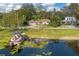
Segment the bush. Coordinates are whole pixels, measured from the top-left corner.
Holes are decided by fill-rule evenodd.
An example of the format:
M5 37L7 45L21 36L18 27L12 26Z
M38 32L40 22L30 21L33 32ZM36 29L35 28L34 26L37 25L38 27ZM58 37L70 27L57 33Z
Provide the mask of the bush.
M51 18L51 20L50 25L54 27L56 27L60 26L60 24L61 18L58 16L53 16L53 18Z

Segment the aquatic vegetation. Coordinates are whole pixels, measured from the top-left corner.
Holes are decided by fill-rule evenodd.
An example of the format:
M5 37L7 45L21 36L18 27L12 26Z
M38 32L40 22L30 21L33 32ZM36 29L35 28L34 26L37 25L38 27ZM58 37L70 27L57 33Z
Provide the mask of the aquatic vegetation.
M47 56L51 56L52 54L52 52L48 51L50 52L43 52L42 55Z
M24 41L20 46L16 45L10 52L11 54L15 54L18 53L19 50L26 47L31 48L29 47L34 48L42 48L47 44L49 43L47 42L40 42L40 44L38 45L34 43L33 43L30 41Z
M0 56L5 56L5 54L0 54Z
M33 42L29 41L25 41L25 43L24 41L22 45L23 47L27 47L38 48L42 48L47 44L49 43L45 41L44 43L44 41L39 43L39 45Z
M13 54L17 53L20 49L21 47L17 45L12 49L11 48L10 53Z
M39 54L35 55L38 56L52 56L54 54L50 51L46 51L48 52L43 52Z
M29 41L24 41L21 46L24 47L31 47L32 43Z

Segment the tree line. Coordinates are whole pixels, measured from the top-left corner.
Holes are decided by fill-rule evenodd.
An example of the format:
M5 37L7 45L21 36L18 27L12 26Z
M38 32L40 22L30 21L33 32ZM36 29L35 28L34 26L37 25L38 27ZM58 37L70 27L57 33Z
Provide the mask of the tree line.
M47 11L43 9L45 8L41 5L40 5L36 7L32 4L30 3L25 3L23 4L22 4L21 8L17 10L13 10L7 13L0 13L0 26L6 27L10 27L15 28L21 26L27 26L28 25L28 21L33 19L34 20L47 19L49 19L51 21L49 25L52 26L56 27L59 26L60 26L60 21L62 20L67 16L73 17L72 16L77 18L75 19L79 19L79 4L75 3L71 3L70 5L65 7L59 11L56 11L55 7L53 11Z

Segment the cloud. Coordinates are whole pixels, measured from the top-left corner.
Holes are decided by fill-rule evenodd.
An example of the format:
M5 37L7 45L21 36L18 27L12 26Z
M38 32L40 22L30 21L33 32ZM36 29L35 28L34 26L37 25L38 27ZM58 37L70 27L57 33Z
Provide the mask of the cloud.
M52 6L56 4L54 3L43 3L40 5L47 6Z
M40 5L43 5L47 11L54 11L52 10L56 9L56 11L60 11L60 8L54 5L57 3L43 3Z
M5 12L6 8L8 4L6 4L0 3L0 12Z
M7 7L9 8L15 6L13 4L9 4Z
M13 9L16 10L22 8L20 7L22 6L18 5Z
M5 3L0 3L0 12L7 12L12 10L12 9L16 10L20 8L21 6L21 4L9 3L7 3L3 4Z
M47 8L47 11L54 11L55 8L56 11L60 11L60 8L59 7L51 6Z
M21 6L22 5L16 4L10 4L6 7L9 8L13 8L15 10L19 9Z
M9 3L3 4L5 3L0 3L0 7L3 6L7 6L8 4Z
M71 3L66 3L66 6L69 6L70 4Z

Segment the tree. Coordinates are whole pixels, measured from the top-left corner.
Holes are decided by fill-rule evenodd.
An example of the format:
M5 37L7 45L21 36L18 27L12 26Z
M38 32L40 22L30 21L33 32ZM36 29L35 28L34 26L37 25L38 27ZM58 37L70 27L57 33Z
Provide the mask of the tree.
M78 8L78 4L76 3L71 3L69 7L69 8L73 17L74 16L76 15L76 9Z
M3 17L2 22L4 27L10 27L15 28L21 26L22 26L22 25L24 21L23 16L20 11L21 10L15 10L17 11L12 11L8 13L5 13Z
M17 10L13 10L7 13L4 13L2 22L2 26L6 27L10 27L15 28L20 26L27 25L27 22L32 19L32 17L35 13L36 12L34 6L31 4L24 4L21 6L23 7Z
M3 21L3 26L6 27L13 27L11 28L17 27L17 24L16 17L15 13L11 12L9 13L4 14Z
M60 26L60 20L61 20L59 16L56 15L52 17L50 24L51 26L56 27Z
M53 13L52 16L50 20L51 20L50 25L54 27L60 26L61 19L62 21L64 18L63 13L59 11L54 11L54 15Z
M25 25L29 22L28 21L32 19L32 16L36 14L36 11L34 6L32 6L34 5L30 3L28 4L29 3L24 3L22 6L23 11L25 18L24 26Z
M2 26L3 17L3 13L0 13L0 26Z
M40 11L39 13L38 11L36 15L33 15L33 19L38 19L36 20L41 19L46 19L47 17L47 12L45 11Z
M71 3L70 5L63 8L62 11L65 16L71 16L69 17L74 16L76 15L76 9L78 8L78 4L76 3Z

